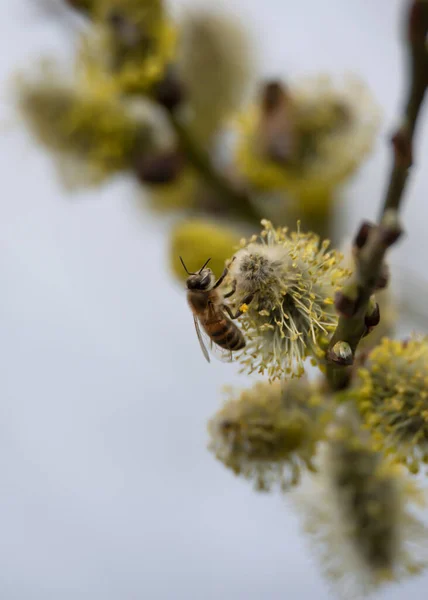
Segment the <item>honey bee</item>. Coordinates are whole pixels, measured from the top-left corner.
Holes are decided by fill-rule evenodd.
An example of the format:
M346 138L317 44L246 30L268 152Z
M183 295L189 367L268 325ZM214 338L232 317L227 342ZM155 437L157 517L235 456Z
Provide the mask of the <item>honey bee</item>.
M224 303L224 299L231 297L235 291L235 284L229 293L223 294L219 288L229 271L226 267L217 281L212 270L206 266L211 259L207 260L198 272L194 273L189 272L182 258L179 258L188 276L186 284L188 290L187 299L193 315L196 332L203 353L207 361L210 362L209 354L203 338L203 332L208 337L211 350L215 351L214 344L224 351L230 360L232 353L243 349L246 344L244 335L233 321L244 312L240 309L233 315L231 308ZM246 304L252 299L248 298Z

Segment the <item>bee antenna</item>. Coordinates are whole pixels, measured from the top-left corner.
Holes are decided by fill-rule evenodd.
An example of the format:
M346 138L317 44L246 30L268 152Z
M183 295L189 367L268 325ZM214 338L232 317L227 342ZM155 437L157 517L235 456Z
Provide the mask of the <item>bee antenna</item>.
M181 262L185 270L188 275L192 275L193 274L189 272L181 256L179 256Z
M204 264L198 272L200 274L202 271L210 261L211 259L210 257Z

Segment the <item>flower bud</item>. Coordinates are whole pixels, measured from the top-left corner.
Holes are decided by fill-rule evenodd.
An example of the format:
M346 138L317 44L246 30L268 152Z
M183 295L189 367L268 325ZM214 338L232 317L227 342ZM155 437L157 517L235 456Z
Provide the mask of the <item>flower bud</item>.
M339 341L334 345L332 349L327 352L327 358L331 361L337 364L345 366L352 365L353 363L353 355L352 350L348 343L343 341Z
M175 111L182 102L184 95L183 86L176 73L172 68L168 68L165 72L164 77L154 86L153 95L156 101L162 106L170 112Z
M184 166L184 158L180 152L176 150L167 150L161 153L150 155L143 155L137 159L135 166L135 171L138 178L142 183L153 184L153 185L170 183L176 180Z

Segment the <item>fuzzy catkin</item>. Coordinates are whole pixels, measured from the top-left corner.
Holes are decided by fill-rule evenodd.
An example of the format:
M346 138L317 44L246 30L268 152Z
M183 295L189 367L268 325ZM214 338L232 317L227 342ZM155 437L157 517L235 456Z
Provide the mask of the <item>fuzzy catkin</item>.
M242 25L230 15L223 14L217 10L199 9L194 8L183 15L180 24L180 43L178 51L178 67L187 95L189 111L189 127L196 140L201 144L208 146L226 118L239 108L247 89L253 71L250 44Z
M320 211L320 203L329 202L332 192L357 169L373 146L379 123L379 110L364 83L353 79L346 80L340 87L325 75L288 86L289 106L287 120L291 121L288 128L292 133L289 143L291 150L287 162L279 162L261 153L262 144L260 134L266 128L261 125L263 117L260 105L253 105L237 117L239 137L236 150L235 161L236 170L256 188L265 191L283 191L297 199L302 210Z
M313 460L318 442L322 436L329 413L318 404L308 381L305 378L284 383L277 382L270 384L266 382L258 382L251 388L242 390L239 395L232 394L215 416L210 421L208 427L210 438L209 448L224 465L236 474L253 481L256 489L260 491L268 491L276 486L284 492L299 482L302 471L314 469Z
M244 371L251 372L267 373L270 379L299 376L303 373L303 362L308 355L319 358L322 353L320 343L337 324L337 316L333 307L333 295L349 275L349 271L341 267L342 255L334 250L329 250L329 242L320 240L316 234L298 231L289 233L286 228L275 229L269 221L262 221L263 229L259 237L255 236L248 241L242 240L242 249L235 254L230 266L230 279L237 286L233 300L235 307L243 305L244 313L239 320L247 340L247 346L240 359Z
M428 458L428 338L416 336L406 341L392 340L384 338L380 344L370 352L364 365L359 371L355 386L348 394L356 401L367 427L370 431L378 447L388 452L414 472L418 472L420 468L424 468Z
M61 174L70 173L70 180L64 183L89 185L98 183L114 173L131 168L137 152L148 152L154 145L154 132L152 124L141 115L137 117L117 98L113 96L79 90L67 82L58 81L59 76L48 70L33 79L23 76L17 80L18 109L37 141L53 153Z
M346 600L364 600L382 586L393 581L400 581L425 569L427 565L428 551L426 526L415 514L414 509L425 505L425 496L405 472L372 448L369 437L361 430L358 419L340 416L328 433L328 440L317 463L318 473L309 476L294 496L295 505L302 517L305 531L309 535L312 549L319 557L323 571L335 595Z

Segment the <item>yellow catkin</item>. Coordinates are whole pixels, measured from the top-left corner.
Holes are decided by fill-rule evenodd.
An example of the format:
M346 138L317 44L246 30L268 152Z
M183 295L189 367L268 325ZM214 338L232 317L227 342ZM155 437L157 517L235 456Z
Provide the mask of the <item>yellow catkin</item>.
M131 165L137 150L146 151L153 145L152 128L150 124L135 118L118 99L100 93L95 94L81 93L79 89L67 84L55 82L51 75L32 80L19 79L17 87L18 109L36 139L65 163L75 161L92 174L93 182L97 182L118 171L128 169Z
M230 269L230 280L236 281L236 292L232 298L234 305L248 304L248 310L241 316L239 321L247 341L246 349L239 360L246 372L267 373L270 379L299 376L303 373L303 362L308 355L319 357L319 345L337 323L337 315L331 303L335 290L339 289L350 273L341 266L342 255L334 250L330 250L328 241L322 242L316 234L298 231L289 233L286 228L275 229L269 221L262 221L263 229L260 235L242 242L242 249L235 254Z
M355 80L346 81L342 87L337 86L328 77L322 76L289 86L289 94L293 109L290 113L293 129L293 152L288 163L280 164L260 154L257 136L261 115L260 106L252 106L238 118L239 138L236 155L236 168L252 185L261 190L281 190L296 198L303 209L320 211L320 204L330 203L334 189L354 173L372 147L378 127L379 113L367 89L362 83Z
M178 67L186 92L189 114L189 129L200 144L208 145L232 112L238 110L253 71L250 43L240 22L231 15L222 13L217 9L193 8L186 11L180 23L180 42L178 48Z
M230 256L239 239L239 234L231 228L208 220L190 219L177 223L171 232L170 249L170 260L173 273L180 280L185 280L187 277L179 258L181 256L190 272L198 270L207 259L211 257L210 266L216 276L220 276L225 266L226 261Z
M93 12L94 20L92 26L82 35L78 58L78 74L88 87L98 87L101 83L115 91L130 94L140 94L148 92L154 84L161 80L169 63L173 60L176 51L177 35L176 27L166 13L163 3L158 1L144 2L133 0L126 0L119 2L112 0L99 1Z
M290 381L286 384L278 383L259 382L249 389L243 390L236 396L232 394L229 399L209 423L208 428L210 436L209 448L222 463L236 474L252 480L257 490L265 491L277 487L285 491L299 482L302 470L313 469L313 459L318 441L323 435L326 419L321 417L321 407L310 401L312 390L310 385L306 379Z
M343 419L343 413L328 432L328 442L321 453L318 473L307 478L303 487L296 492L296 506L302 515L305 529L311 538L311 547L320 556L322 568L335 593L345 600L352 598L365 598L378 588L388 582L401 580L426 568L428 553L426 525L415 516L414 509L424 505L425 496L405 472L372 448L369 440L361 428L358 420L348 413Z
M425 417L428 410L428 339L424 337L414 337L404 342L384 338L380 344L371 351L363 367L359 370L355 388L349 393L357 403L367 427L375 434L378 445L408 466L412 472L417 472L428 454L428 423Z

